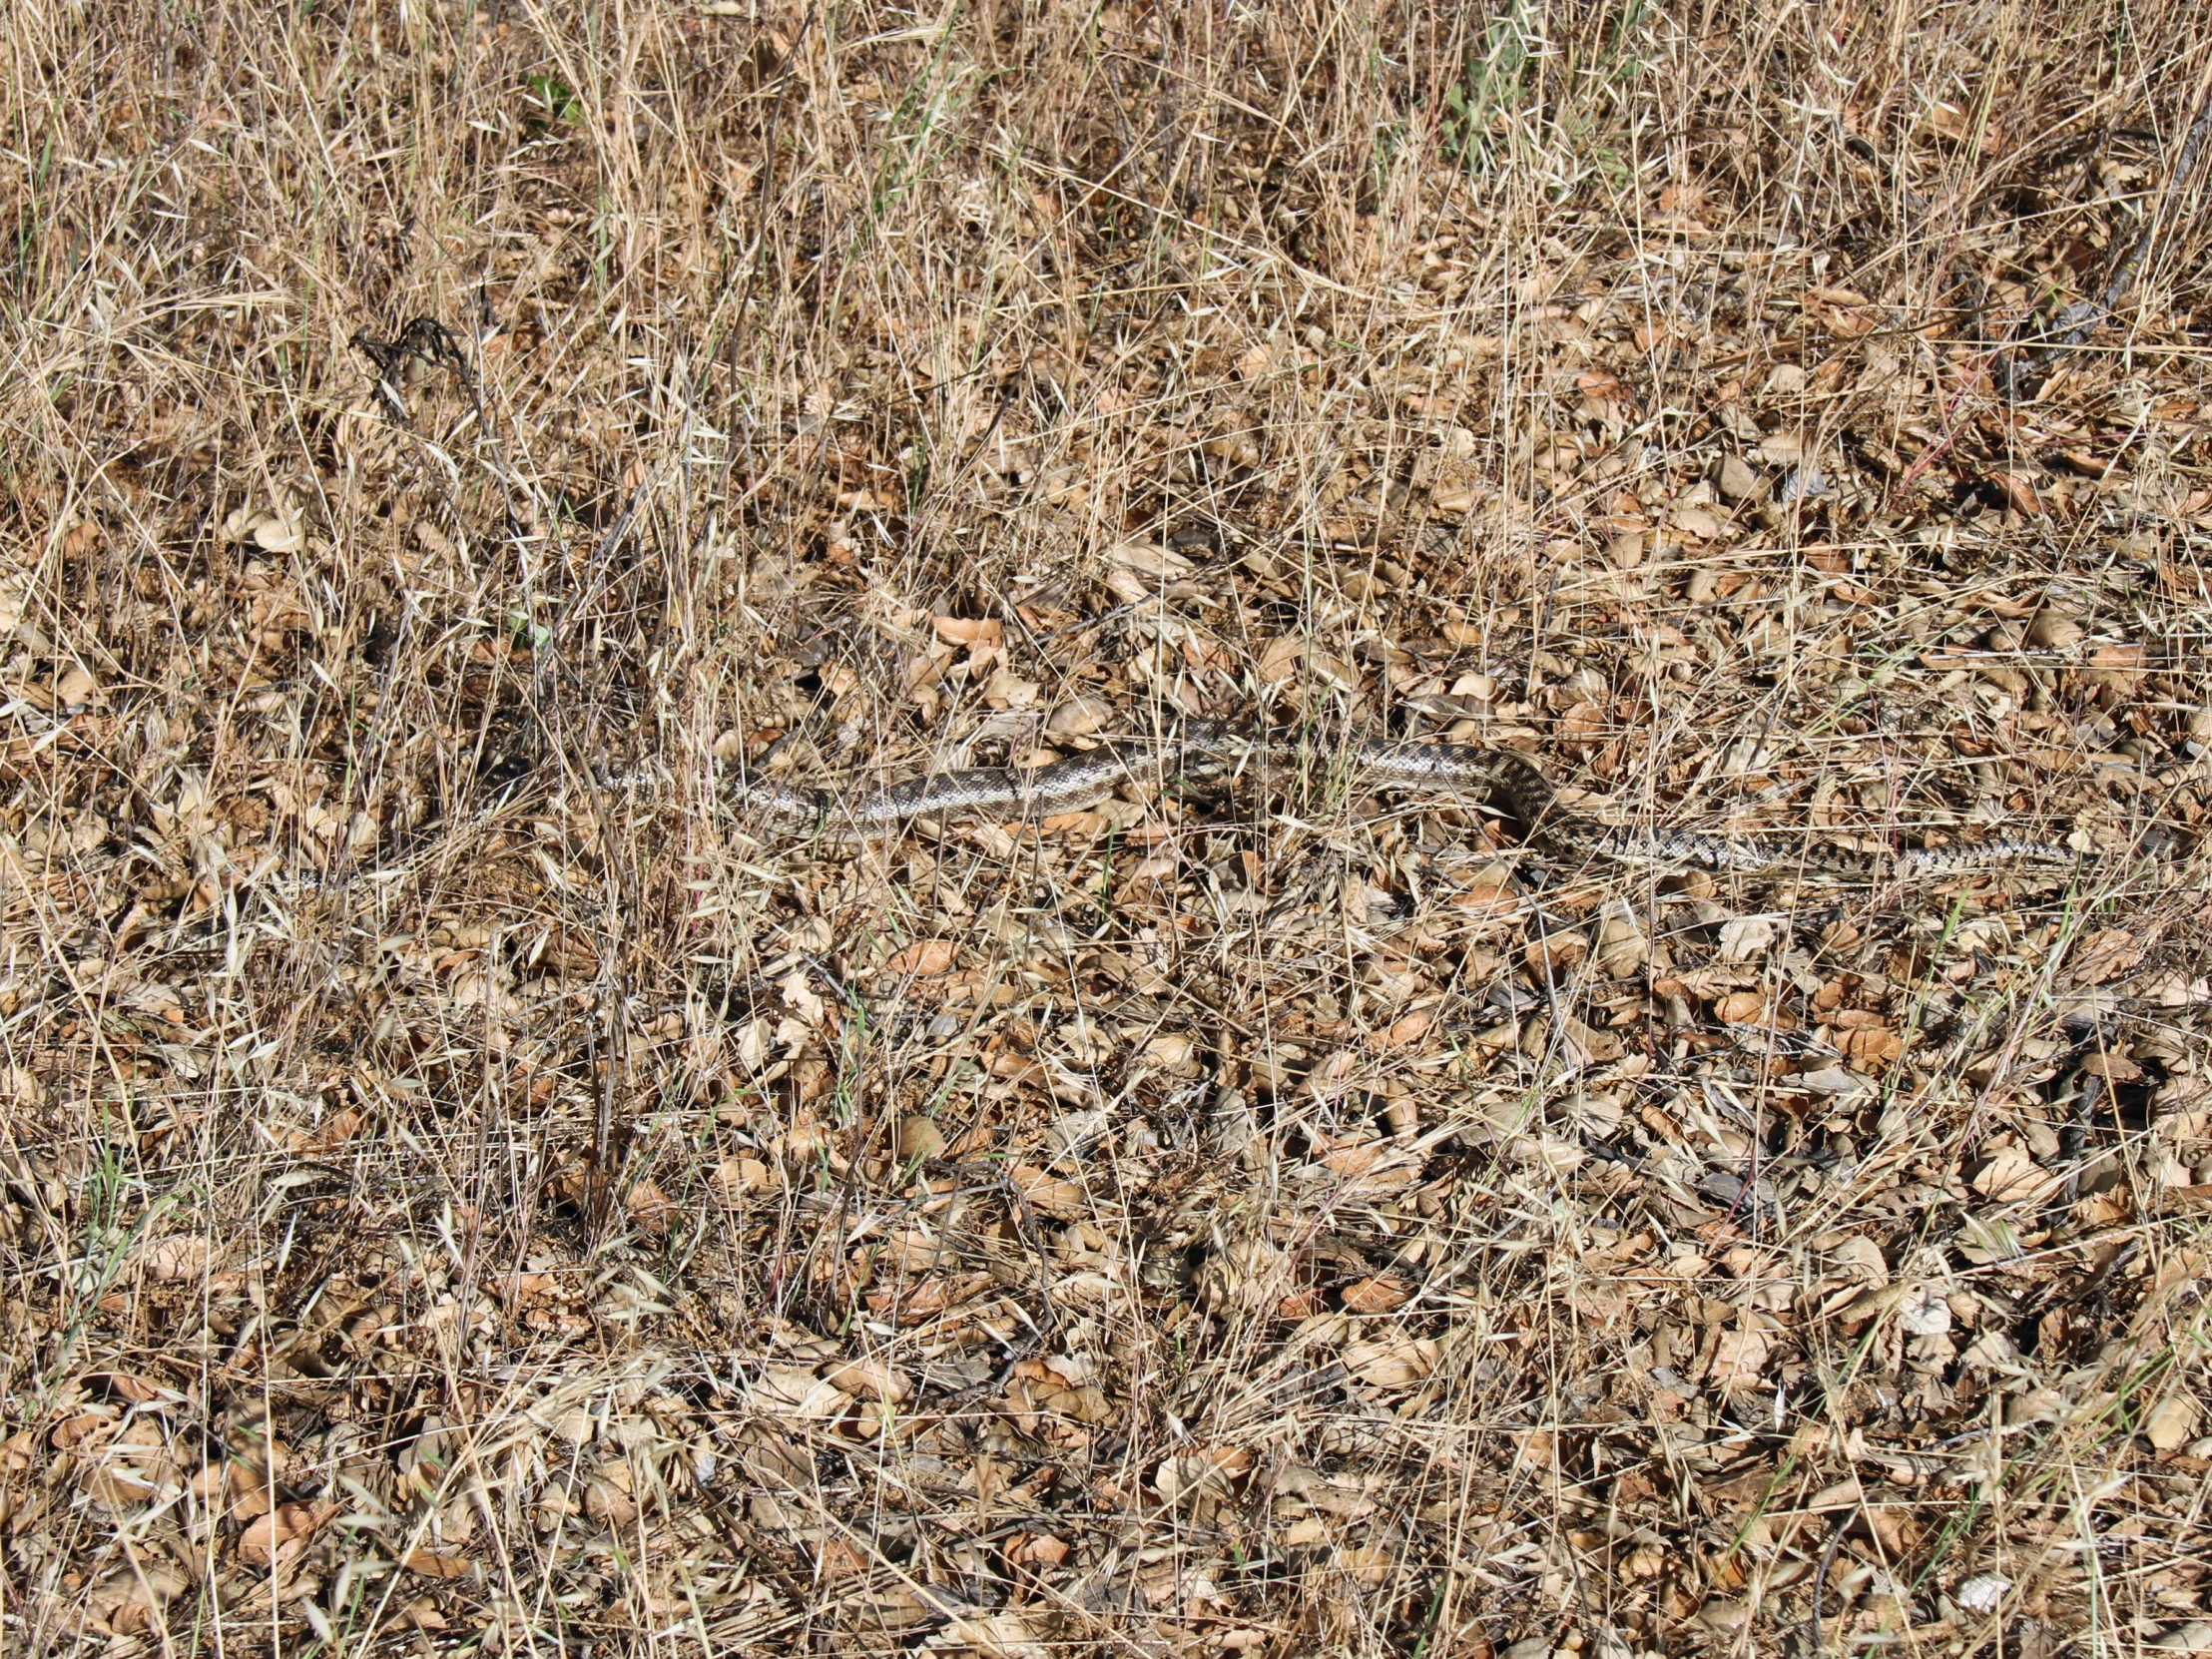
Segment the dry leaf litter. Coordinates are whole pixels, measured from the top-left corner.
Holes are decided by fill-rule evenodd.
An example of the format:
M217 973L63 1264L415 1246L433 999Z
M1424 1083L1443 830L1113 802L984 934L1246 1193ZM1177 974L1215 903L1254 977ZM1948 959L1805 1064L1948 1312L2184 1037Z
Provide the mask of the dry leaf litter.
M49 8L21 20L7 84L4 870L0 1612L14 1652L1564 1654L2212 1652L2205 1591L2208 908L2201 862L2212 727L2202 178L2174 175L2207 55L2188 8L1844 9L1240 7L467 9L410 3L337 9ZM1348 729L1518 749L1601 816L1916 842L2018 830L2107 855L2078 873L1857 885L1539 861L1478 801L1375 795L1333 760ZM926 822L868 842L770 834L717 803L738 772L823 784L1045 759L1187 718L1254 714L1309 736L1295 763L1201 783L1164 778L1043 822ZM2152 252L2087 344L2030 361L2022 341L2107 278L2149 226Z

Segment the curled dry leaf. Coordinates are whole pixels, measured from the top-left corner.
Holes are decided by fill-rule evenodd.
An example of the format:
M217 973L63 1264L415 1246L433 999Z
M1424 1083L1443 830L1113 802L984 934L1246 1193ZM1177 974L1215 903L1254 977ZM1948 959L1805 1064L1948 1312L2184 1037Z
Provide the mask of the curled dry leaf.
M1155 1473L1154 1485L1166 1501L1177 1502L1206 1492L1225 1493L1234 1481L1249 1473L1256 1464L1256 1454L1246 1447L1216 1446L1166 1458Z
M1214 1312L1249 1311L1272 1305L1280 1296L1286 1272L1286 1257L1264 1240L1238 1240L1210 1253L1201 1269L1197 1289L1200 1305Z
M612 1462L603 1466L586 1484L584 1497L585 1513L593 1520L609 1526L619 1527L627 1525L637 1518L640 1508L632 1493L630 1476L626 1463Z
M2046 1174L2027 1153L2015 1148L2006 1148L1996 1152L1986 1159L1972 1177L1971 1184L1974 1190L1994 1202L2004 1203L2031 1197L2044 1185Z
M1746 1387L1756 1383L1774 1346L1772 1337L1761 1329L1733 1329L1722 1331L1717 1338L1709 1376L1714 1383L1725 1388Z
M933 628L941 640L953 645L996 647L1003 642L1004 624L997 618L975 619L941 615L931 618Z
M645 1233L659 1235L667 1233L674 1224L678 1215L677 1207L651 1179L642 1179L631 1188L627 1200L627 1206L632 1223Z
M1306 647L1302 640L1286 636L1269 640L1260 650L1257 667L1257 677L1262 685L1284 685L1296 678L1304 658Z
M1030 1165L1015 1165L1008 1169L1007 1176L1016 1191L1026 1202L1045 1215L1060 1219L1079 1219L1091 1213L1089 1197L1083 1186L1076 1182L1052 1176L1043 1170Z
M906 1375L898 1368L879 1361L855 1360L830 1368L825 1375L825 1380L848 1395L881 1401L901 1402L911 1397L912 1385Z
M1140 576L1157 579L1174 579L1189 575L1194 567L1188 558L1164 546L1144 541L1124 541L1109 548L1106 555L1111 564Z
M2101 1052L2090 1056L2082 1062L2081 1069L2084 1074L2097 1077L2110 1084L2126 1084L2140 1081L2144 1074L2142 1066L2125 1055L2109 1052Z
M1024 1562L1050 1566L1064 1561L1070 1552L1070 1546L1063 1540L1050 1534L1014 1533L1002 1547L1006 1558L1009 1562Z
M767 1164L756 1158L741 1155L723 1159L714 1176L715 1185L726 1194L741 1195L766 1189L773 1177Z
M81 1488L97 1501L118 1507L148 1502L175 1488L177 1471L161 1428L156 1421L140 1416L120 1426L112 1437L89 1438L79 1480Z
M1356 1314L1378 1314L1390 1312L1404 1305L1410 1298L1410 1293L1401 1280L1392 1275L1383 1274L1364 1279L1350 1287L1343 1293L1342 1306L1346 1312Z
M900 1119L896 1131L895 1146L898 1157L906 1160L936 1158L945 1151L949 1141L941 1128L932 1118L921 1115L909 1115Z
M953 1616L947 1623L946 1634L970 1651L987 1659L1047 1659L1053 1650L1046 1631L1031 1614L1020 1610L1006 1610Z
M1114 706L1099 698L1080 696L1061 703L1055 707L1046 722L1045 731L1050 737L1084 737L1096 734L1115 718Z
M1908 1335L1917 1337L1942 1335L1950 1330L1953 1316L1947 1300L1931 1286L1909 1287L1897 1306L1899 1324Z
M1722 1023L1756 1024L1765 1022L1767 1014L1767 1002L1762 994L1751 989L1727 993L1714 1002L1714 1017Z
M1841 1240L1830 1251L1831 1260L1839 1271L1863 1284L1879 1287L1889 1284L1889 1269L1880 1246L1871 1238L1855 1234Z
M886 970L892 973L917 977L929 977L944 973L954 964L957 946L954 940L938 938L914 943L894 953L885 963Z
M1439 1345L1431 1339L1402 1338L1348 1341L1343 1352L1343 1363L1349 1373L1370 1385L1384 1388L1408 1386L1427 1378L1434 1370L1441 1354Z
M306 1548L314 1533L339 1511L335 1501L312 1504L284 1503L275 1506L249 1524L238 1542L239 1559L249 1564L276 1567L297 1558Z
M1878 1073L1903 1054L1905 1044L1900 1034L1878 1024L1854 1029L1845 1034L1842 1046L1851 1066L1859 1072L1870 1075Z

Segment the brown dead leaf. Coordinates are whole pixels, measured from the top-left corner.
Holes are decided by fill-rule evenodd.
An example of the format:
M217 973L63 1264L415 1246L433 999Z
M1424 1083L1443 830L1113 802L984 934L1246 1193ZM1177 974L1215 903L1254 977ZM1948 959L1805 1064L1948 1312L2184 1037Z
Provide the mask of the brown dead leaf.
M953 965L957 947L954 941L940 938L917 942L894 953L885 963L886 971L904 976L929 977L943 973Z
M1077 1183L1051 1176L1041 1169L1027 1165L1015 1165L1007 1171L1008 1179L1025 1201L1044 1214L1060 1219L1079 1219L1089 1215L1091 1206L1085 1189Z
M1304 642L1294 637L1279 637L1269 641L1261 648L1257 666L1258 679L1262 685L1279 685L1287 683L1296 677L1305 652Z
M1554 978L1567 973L1589 952L1588 940L1579 933L1569 930L1561 930L1528 939L1523 948L1523 956L1531 973L1540 981L1548 973Z
M1853 1069L1865 1074L1877 1073L1900 1057L1904 1049L1904 1041L1900 1035L1879 1024L1852 1030L1845 1035L1842 1047Z
M978 645L995 646L1003 641L1004 622L998 618L976 619L939 615L931 618L931 624L938 637L948 644L972 646Z
M1866 1523L1892 1558L1904 1555L1920 1540L1923 1527L1903 1505L1867 1504L1863 1510Z
M2140 1081L2144 1074L2142 1066L2127 1056L2107 1051L2088 1056L2081 1064L2081 1070L2086 1074L2098 1077L2110 1084L2126 1084Z
M163 1390L158 1384L138 1374L119 1370L89 1374L86 1380L88 1383L103 1384L120 1397L132 1403L146 1403L162 1398Z
M916 1324L934 1318L980 1294L994 1282L987 1275L937 1275L903 1287L869 1290L863 1299L871 1312L880 1315L894 1314L899 1324Z
M2154 1448L2162 1452L2173 1452L2188 1443L2196 1436L2202 1413L2197 1401L2187 1393L2177 1392L2169 1395L2154 1408L2146 1421L2143 1432Z
M1724 1388L1746 1387L1756 1383L1774 1346L1771 1334L1759 1329L1737 1330L1722 1330L1716 1342L1709 1376L1712 1382Z
M335 1501L312 1504L280 1503L252 1521L241 1536L238 1546L238 1558L245 1563L275 1567L299 1557L316 1531L339 1511Z
M825 1375L826 1380L845 1393L870 1399L900 1402L910 1397L912 1392L911 1382L902 1371L883 1362L870 1360L854 1360L830 1369Z
M2147 943L2136 931L2124 928L2108 928L2090 935L2078 945L2076 975L2083 983L2096 984L2105 982L2132 968L2141 958Z
M1395 1275L1382 1274L1359 1281L1344 1292L1342 1306L1346 1312L1356 1314L1382 1314L1403 1306L1410 1298L1411 1292Z
M1999 471L1990 475L1989 481L2002 497L2008 507L2023 516L2042 516L2045 507L2032 482L2025 474L2009 471Z
M632 1223L645 1233L657 1236L667 1233L678 1217L677 1207L651 1179L642 1179L629 1192L627 1206Z
M639 1505L632 1494L630 1473L626 1463L615 1461L603 1465L586 1484L584 1496L586 1513L591 1519L610 1526L622 1527L635 1520L639 1512Z
M1386 1388L1408 1386L1425 1379L1434 1369L1440 1357L1440 1346L1431 1339L1400 1338L1348 1342L1343 1352L1343 1362L1348 1372L1370 1385Z
M714 1184L726 1194L740 1195L765 1189L772 1179L770 1168L758 1158L739 1156L722 1159L713 1178Z
M2031 1197L2044 1185L2046 1174L2027 1153L2016 1148L2005 1148L1991 1154L1971 1178L1972 1189L1995 1202L2006 1203Z
M1234 1481L1249 1473L1257 1462L1255 1453L1246 1447L1213 1446L1166 1458L1155 1473L1154 1486L1169 1503L1187 1499L1204 1492L1225 1493Z
M76 1413L56 1424L51 1431L52 1444L59 1450L72 1450L82 1443L112 1431L119 1419L110 1408Z
M1065 1560L1070 1552L1070 1545L1054 1535L1017 1532L1008 1537L1003 1547L1005 1558L1011 1563L1024 1563L1049 1566L1058 1564Z

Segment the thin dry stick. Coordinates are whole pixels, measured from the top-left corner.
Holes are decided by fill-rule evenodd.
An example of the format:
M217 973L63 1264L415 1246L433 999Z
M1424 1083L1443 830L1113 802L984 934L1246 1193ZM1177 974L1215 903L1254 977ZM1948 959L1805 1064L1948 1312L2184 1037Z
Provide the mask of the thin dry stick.
M2139 238L2114 270L2101 294L2096 299L2076 301L2056 320L2069 325L2064 333L2021 355L2001 352L1992 372L2000 393L2010 401L2030 397L2040 388L2042 373L2055 358L2079 347L2124 301L2165 225L2165 205L2186 192L2212 125L2212 100L2205 100L2190 128L2166 188Z
M1821 1603L1827 1581L1836 1555L1844 1538L1864 1508L1864 1499L1860 1498L1843 1516L1833 1530L1824 1551L1812 1586L1809 1631L1811 1652L1817 1657L1823 1649L1823 1633Z

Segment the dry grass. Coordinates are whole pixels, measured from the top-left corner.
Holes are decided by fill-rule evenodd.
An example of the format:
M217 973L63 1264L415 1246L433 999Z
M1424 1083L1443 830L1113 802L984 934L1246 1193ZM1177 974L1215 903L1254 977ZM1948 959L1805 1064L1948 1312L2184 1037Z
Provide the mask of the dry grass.
M2206 1652L2207 908L2200 862L2114 860L2078 880L1867 887L1535 865L1470 802L1371 799L1329 762L1342 721L1521 748L1612 814L1937 839L1995 824L2187 853L2208 807L2206 177L2173 177L2212 74L2198 3L1535 4L880 5L159 5L23 0L0 51L3 710L0 1611L14 1653L1319 1653ZM891 776L1259 705L1315 734L1296 775L1150 792L1041 825L942 825L863 846L769 835L716 802L738 766ZM2147 252L2107 326L2047 361L2004 344L2102 288L2135 247Z

